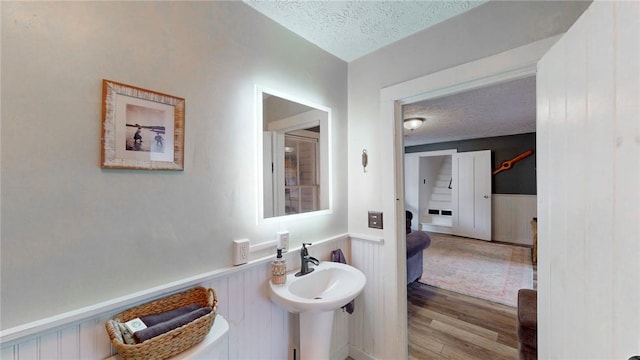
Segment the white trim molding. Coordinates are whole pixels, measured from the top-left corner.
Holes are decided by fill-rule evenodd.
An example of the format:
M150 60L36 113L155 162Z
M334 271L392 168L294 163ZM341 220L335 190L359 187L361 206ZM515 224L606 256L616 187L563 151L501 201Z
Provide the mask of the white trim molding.
M405 242L397 240L404 238L404 227L397 224L403 224L404 214L404 197L403 162L404 152L402 134L402 105L414 102L456 93L497 83L535 75L537 70L537 62L560 37L558 35L495 55L381 89L380 100L381 168L396 170L382 172L381 188L383 212L388 215L384 231L385 244L383 264L385 273L384 282L385 290L383 294L386 308L398 310L385 312L384 323L377 325L384 329L383 337L375 340L384 342L382 358L408 358L408 344L406 287L402 279L406 278Z
M354 239L367 241L377 243L381 243L381 245L384 241L385 240L381 237L377 237L369 235L363 234L358 234L350 233L349 235L350 239Z

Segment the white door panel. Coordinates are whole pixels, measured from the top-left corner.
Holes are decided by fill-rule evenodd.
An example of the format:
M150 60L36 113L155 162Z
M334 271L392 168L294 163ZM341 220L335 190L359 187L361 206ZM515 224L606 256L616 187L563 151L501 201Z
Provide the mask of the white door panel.
M491 150L457 153L453 155L453 177L454 227L454 233L457 235L491 241Z
M537 92L538 258L538 355L540 359L627 359L640 353L640 244L640 111L640 1L594 1L578 20L538 63Z
M274 171L273 146L274 140L272 132L267 131L263 133L263 206L263 217L268 218L276 216L274 209Z
M284 184L284 157L277 154L284 154L284 135L273 131L265 131L263 134L263 196L264 218L270 218L276 216L281 216L285 214L284 187L278 184Z

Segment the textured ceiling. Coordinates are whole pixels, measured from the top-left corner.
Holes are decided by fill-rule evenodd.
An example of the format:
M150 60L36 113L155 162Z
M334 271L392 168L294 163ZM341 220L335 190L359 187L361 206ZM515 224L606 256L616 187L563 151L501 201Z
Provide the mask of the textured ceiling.
M378 49L471 9L487 1L449 1L318 1L284 0L242 0L247 4L288 29L332 54L348 62L372 52ZM535 132L536 109L535 104L535 77L517 80L404 106L404 117L421 116L427 119L423 126L413 131L405 130L404 145L408 146L457 140Z
M486 2L482 1L361 1L312 1L290 0L242 0L248 5L319 47L348 62L461 13Z
M536 131L536 87L535 76L522 79L514 80L435 99L409 104L403 106L403 118L414 117L422 117L427 118L421 127L413 131L405 129L404 146L477 138L518 134Z

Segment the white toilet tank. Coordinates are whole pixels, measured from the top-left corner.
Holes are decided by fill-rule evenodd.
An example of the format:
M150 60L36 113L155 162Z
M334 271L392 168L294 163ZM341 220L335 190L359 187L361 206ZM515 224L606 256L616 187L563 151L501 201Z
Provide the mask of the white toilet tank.
M229 324L220 314L216 315L214 323L208 335L204 338L202 342L183 352L169 359L171 360L208 360L219 359L226 360L229 358L228 347L228 336ZM107 359L108 360L122 360L118 354Z

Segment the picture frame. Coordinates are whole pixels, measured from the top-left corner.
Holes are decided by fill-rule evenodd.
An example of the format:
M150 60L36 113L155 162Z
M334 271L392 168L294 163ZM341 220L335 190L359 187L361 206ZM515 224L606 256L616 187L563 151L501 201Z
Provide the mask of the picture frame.
M160 170L184 171L184 136L185 114L185 99L130 85L103 79L103 89L101 165L102 168Z

